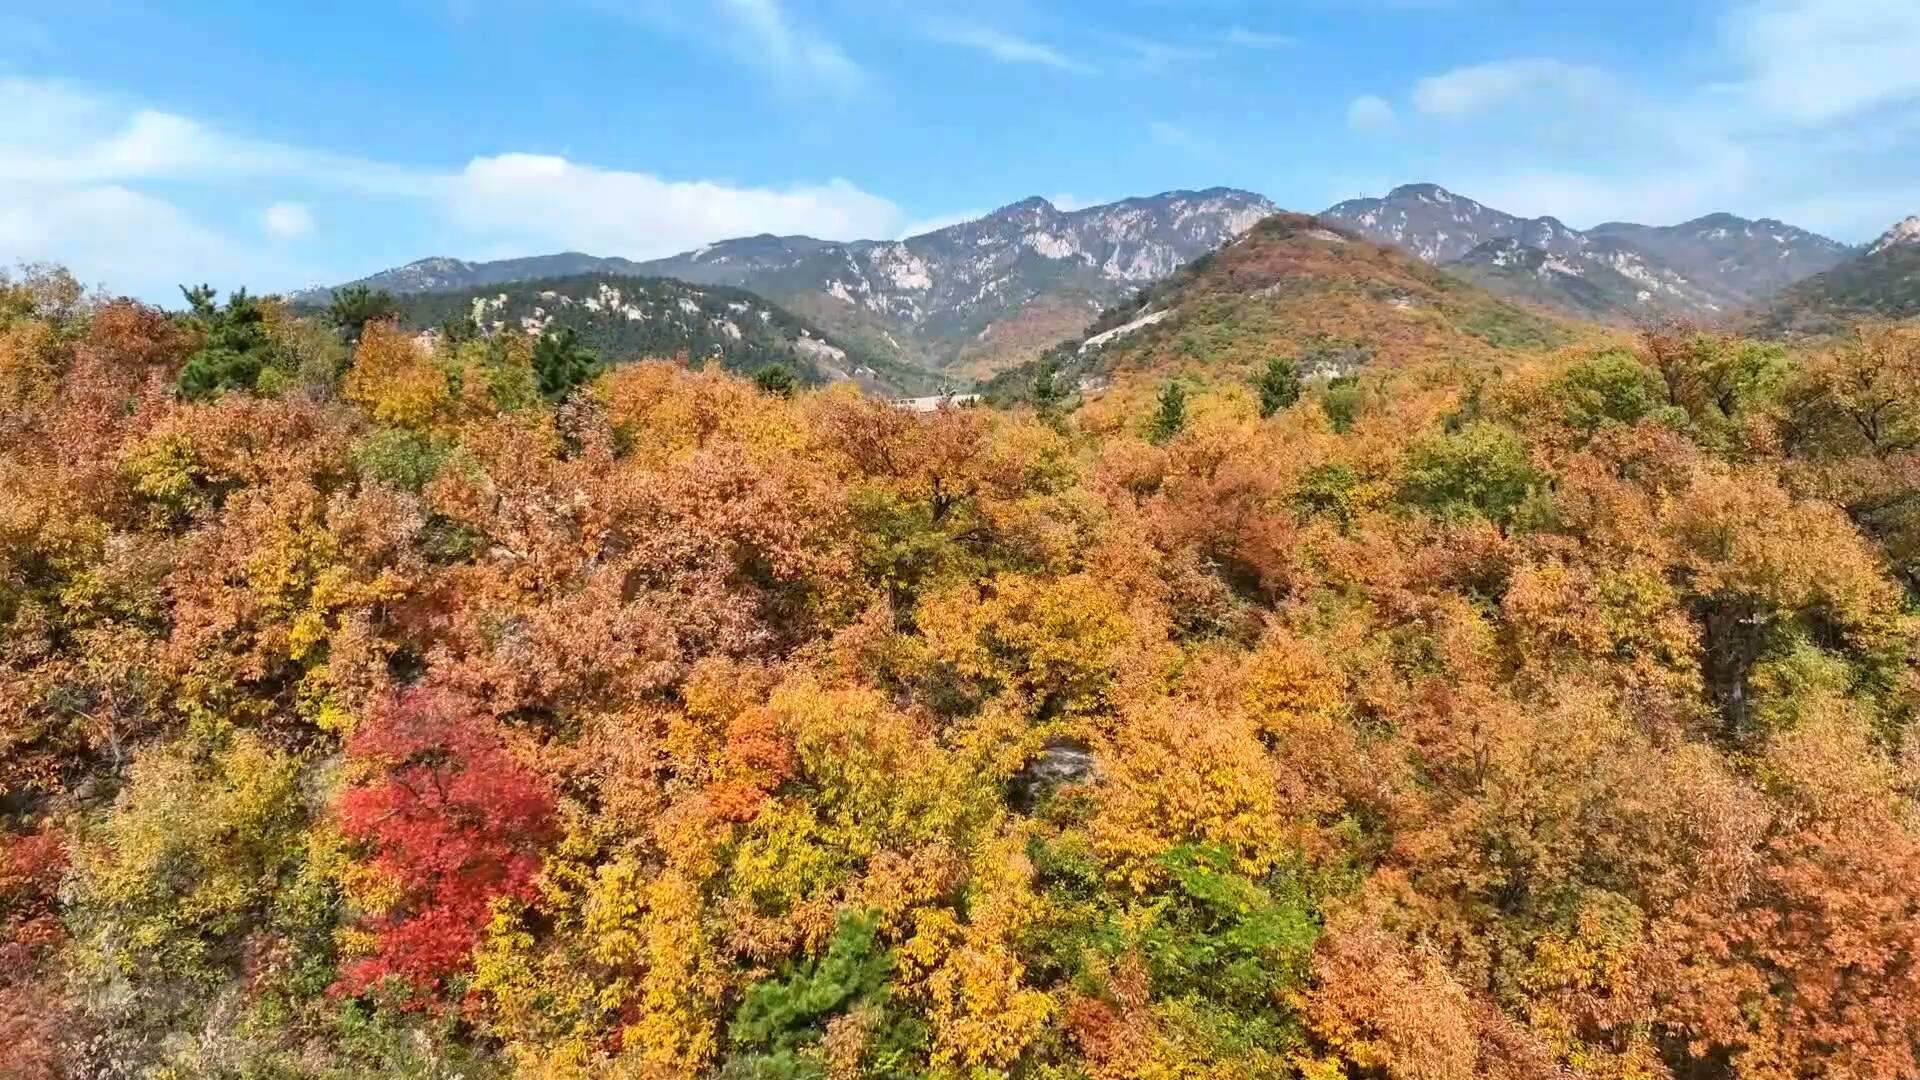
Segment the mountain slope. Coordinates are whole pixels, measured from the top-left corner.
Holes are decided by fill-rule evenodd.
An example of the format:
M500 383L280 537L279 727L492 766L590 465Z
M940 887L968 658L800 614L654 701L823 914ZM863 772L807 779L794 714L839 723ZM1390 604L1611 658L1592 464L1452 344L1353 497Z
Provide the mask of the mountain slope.
M1819 334L1836 332L1855 321L1877 319L1899 320L1920 317L1920 214L1896 224L1862 254L1819 275L1789 287L1756 317L1757 328L1765 332Z
M1572 255L1551 254L1514 238L1487 240L1459 258L1446 264L1444 269L1497 295L1524 301L1565 316L1602 321L1617 321L1625 311L1664 306L1650 302L1652 294L1639 283L1605 262ZM1650 299L1639 299L1644 292Z
M1674 226L1652 227L1627 223L1605 223L1586 232L1591 240L1611 239L1621 241L1735 304L1753 301L1833 267L1857 253L1852 247L1773 219L1750 220L1728 213L1715 213Z
M1305 215L1282 213L1269 218L1216 253L1199 259L1130 303L1110 310L1083 336L1054 348L1040 363L1054 364L1071 380L1134 370L1177 370L1194 366L1250 368L1274 356L1309 354L1398 365L1437 357L1490 360L1511 352L1548 349L1572 341L1579 331L1496 298L1482 288L1392 249ZM1017 391L1032 374L1030 365L997 379L991 388L1003 394Z
M928 391L936 381L930 375L843 343L813 323L754 294L725 286L701 286L671 279L587 274L460 290L409 294L399 297L404 324L422 330L469 317L485 332L537 334L549 329L571 328L607 362L684 354L697 363L715 363L730 370L751 372L774 363L786 365L807 381L824 382L854 379L872 391L890 394Z
M970 373L988 372L1030 355L1036 346L1076 332L1107 306L1243 232L1276 208L1264 198L1249 192L1220 188L1197 192L1179 191L1065 212L1039 198L1026 199L981 218L899 241L830 242L802 236L757 236L725 241L669 258L639 263L574 254L476 264L447 259L426 260L362 280L369 285L401 292L459 289L558 273L625 273L747 288L793 310L838 336L898 362Z
M1832 268L1854 253L1849 246L1769 218L1753 221L1723 212L1664 228L1613 221L1582 232L1551 218L1523 218L1488 207L1431 183L1397 187L1384 198L1347 200L1320 215L1435 264L1465 260L1485 242L1511 240L1574 264L1591 263L1635 283L1631 290L1618 289L1610 274L1586 271L1601 283L1596 290L1576 287L1588 302L1606 296L1606 308L1577 308L1589 316L1622 322L1667 313L1715 320L1766 297L1793 282ZM1538 282L1521 275L1487 274L1485 265L1470 265L1463 271L1504 295L1540 301ZM1566 311L1564 290L1553 290L1555 305Z

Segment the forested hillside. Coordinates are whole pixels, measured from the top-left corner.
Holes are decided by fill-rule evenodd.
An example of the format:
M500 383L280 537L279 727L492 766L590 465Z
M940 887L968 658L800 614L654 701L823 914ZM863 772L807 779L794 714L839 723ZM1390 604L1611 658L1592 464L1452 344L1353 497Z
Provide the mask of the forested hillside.
M1793 285L1759 311L1754 323L1761 331L1771 334L1831 335L1860 320L1896 320L1920 317L1920 215L1898 222L1862 254L1826 272Z
M928 392L937 386L937 379L892 357L831 336L813 324L751 292L725 286L697 285L669 278L587 274L449 291L401 294L394 298L394 309L405 326L423 331L467 321L480 333L533 335L572 330L581 342L609 361L685 356L697 364L711 364L748 375L778 364L812 383L853 380L872 392L895 394Z
M424 341L379 320L321 322L239 296L172 315L34 271L0 285L0 1067L3 1077L863 1077L1743 1080L1920 1076L1920 666L1920 330L1872 326L1812 352L1676 329L1630 341L1554 324L1345 234L1283 218L1148 296L1085 374L1126 384L1014 407L900 411L845 384L814 390L662 362L597 366L556 336Z
M1210 376L1224 368L1234 371L1292 354L1303 358L1303 373L1340 378L1367 364L1395 365L1444 357L1465 365L1503 363L1608 333L1598 326L1560 322L1496 297L1474 284L1337 226L1303 215L1278 213L1218 250L1101 315L1083 336L1059 344L1035 360L990 381L987 388L999 399L1026 394L1036 378L1046 378L1063 393L1080 384L1101 385L1115 375L1140 372Z

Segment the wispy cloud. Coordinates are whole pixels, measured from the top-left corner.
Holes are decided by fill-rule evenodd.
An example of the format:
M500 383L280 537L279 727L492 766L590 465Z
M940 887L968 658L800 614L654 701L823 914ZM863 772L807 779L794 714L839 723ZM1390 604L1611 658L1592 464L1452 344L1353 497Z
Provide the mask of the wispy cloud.
M1463 116L1519 98L1546 93L1568 96L1590 96L1606 84L1606 77L1598 69L1549 58L1527 58L1491 62L1454 69L1443 74L1420 79L1412 91L1413 104L1423 113L1442 116Z
M302 198L277 198L249 214L190 209L234 201L236 188L285 187L288 194L336 198L430 222L463 254L523 254L569 248L642 258L669 254L715 240L764 232L799 233L836 239L896 236L908 217L895 203L844 180L755 187L701 179L669 179L644 170L603 167L549 155L510 153L479 157L449 168L406 168L238 134L203 120L151 108L69 84L0 79L0 260L62 261L85 279L154 299L171 299L175 282L189 280L277 289L306 285L330 273L311 260L307 241L316 231L314 213Z
M855 91L867 83L868 74L833 41L821 32L794 19L777 0L712 0L714 11L730 24L735 35L734 48L745 58L782 80L797 81L839 92Z
M939 43L980 52L1001 63L1045 66L1081 75L1090 75L1097 72L1092 65L1066 55L1050 46L984 23L954 19L930 19L924 25L924 32L929 39Z
M131 103L57 81L14 78L0 80L0 183L55 184L207 177L284 177L323 182L370 192L402 190L417 186L419 176L405 169L344 155L227 133L192 118Z
M718 239L762 233L804 234L843 240L897 235L906 219L898 205L843 180L781 188L740 186L710 181L673 181L647 172L599 167L548 155L509 153L472 159L460 172L435 179L435 201L469 237L495 248L519 252L569 248L640 258L665 256Z
M295 239L312 233L315 228L315 220L309 208L302 203L282 201L272 204L262 212L260 222L262 230L270 236L281 239Z
M1390 129L1395 123L1395 111L1391 103L1376 95L1363 95L1352 100L1347 107L1347 119L1349 127L1357 132L1374 133Z
M1216 56L1215 50L1204 45L1131 36L1121 36L1114 39L1115 44L1128 55L1132 61L1147 68L1156 69L1174 64L1204 61Z
M1914 154L1920 151L1920 65L1913 63L1911 42L1920 38L1920 7L1907 0L1726 0L1725 12L1700 47L1721 58L1730 72L1717 81L1658 85L1584 63L1546 57L1493 60L1420 78L1408 89L1408 107L1450 121L1443 129L1403 129L1400 145L1423 162L1423 171L1491 204L1523 214L1553 213L1578 226L1609 218L1669 223L1717 210L1772 216L1850 240L1867 239L1920 206L1912 187L1875 179L1910 174ZM1359 100L1348 106L1356 128L1393 107Z
M1818 125L1896 103L1920 101L1920 60L1916 59L1915 43L1920 40L1920 4L1907 0L1756 0L1735 5L1723 18L1722 35L1730 52L1748 67L1748 75L1734 90L1766 114L1803 126Z
M1221 38L1228 45L1255 48L1268 48L1289 47L1299 43L1299 39L1290 35L1250 29L1243 26L1235 26Z

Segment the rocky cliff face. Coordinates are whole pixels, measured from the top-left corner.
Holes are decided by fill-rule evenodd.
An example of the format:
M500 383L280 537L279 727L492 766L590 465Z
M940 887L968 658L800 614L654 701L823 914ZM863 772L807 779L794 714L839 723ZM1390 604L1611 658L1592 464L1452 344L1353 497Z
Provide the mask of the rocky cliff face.
M1018 354L1078 332L1106 306L1242 234L1277 209L1264 197L1230 189L1177 192L1064 212L1041 198L1026 199L980 218L903 240L827 243L804 237L755 237L718 244L647 266L646 273L746 287L804 312L833 329L881 343L926 366L985 372L1028 357Z
M1571 254L1584 246L1585 238L1553 217L1522 218L1487 206L1433 184L1407 184L1392 190L1386 197L1349 200L1325 210L1320 217L1345 225L1368 237L1399 248L1432 264L1454 262L1486 241L1513 239L1552 255Z
M1920 244L1920 215L1912 215L1890 228L1874 243L1869 247L1868 254L1878 254L1897 246Z

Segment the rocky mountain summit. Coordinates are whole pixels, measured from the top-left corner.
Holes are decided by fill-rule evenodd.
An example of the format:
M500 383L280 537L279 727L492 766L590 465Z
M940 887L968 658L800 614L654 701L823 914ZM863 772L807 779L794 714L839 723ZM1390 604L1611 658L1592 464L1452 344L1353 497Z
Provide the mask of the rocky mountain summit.
M1911 215L1889 229L1875 242L1868 248L1868 254L1878 254L1900 245L1911 245L1920 244L1920 215Z
M1442 264L1458 260L1485 241L1511 239L1551 254L1570 254L1585 246L1585 238L1554 217L1523 218L1486 206L1430 182L1397 186L1383 198L1362 198L1344 201L1322 212L1319 217L1347 226L1362 235L1396 247L1429 263Z

